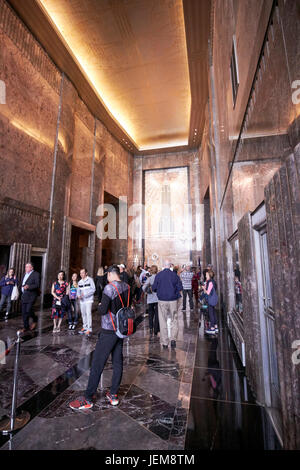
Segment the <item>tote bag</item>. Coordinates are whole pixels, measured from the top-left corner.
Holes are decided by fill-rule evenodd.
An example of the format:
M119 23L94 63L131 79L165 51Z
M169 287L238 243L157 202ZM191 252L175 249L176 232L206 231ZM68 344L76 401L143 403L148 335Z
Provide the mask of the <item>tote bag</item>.
M19 296L19 291L17 285L14 285L11 296L11 300L16 301L14 300L18 300Z

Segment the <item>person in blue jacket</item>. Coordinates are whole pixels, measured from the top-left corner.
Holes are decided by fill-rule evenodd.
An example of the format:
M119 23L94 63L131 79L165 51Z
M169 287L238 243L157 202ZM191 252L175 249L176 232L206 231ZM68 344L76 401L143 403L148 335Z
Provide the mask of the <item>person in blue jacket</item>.
M156 292L158 300L158 309L160 329L160 342L164 349L167 349L169 344L169 338L171 341L171 348L176 348L176 341L178 334L178 299L181 297L181 293L183 289L182 283L178 275L170 269L171 263L167 260L164 265L164 269L156 275L154 282L152 286L152 291ZM167 322L169 317L170 321L170 339L168 333L168 329Z
M7 273L7 275L3 277L0 281L1 292L0 309L0 314L5 303L6 302L7 303L6 312L6 316L7 318L11 310L11 297L14 285L18 285L18 280L15 275L15 271L14 268L10 268Z

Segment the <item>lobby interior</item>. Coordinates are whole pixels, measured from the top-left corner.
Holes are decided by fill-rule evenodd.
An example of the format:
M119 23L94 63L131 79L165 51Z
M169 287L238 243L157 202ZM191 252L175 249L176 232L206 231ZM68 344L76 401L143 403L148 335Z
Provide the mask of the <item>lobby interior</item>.
M22 336L17 395L17 413L28 412L28 422L10 437L0 434L0 450L300 450L300 183L300 4L291 0L0 0L0 277L13 265L20 280L30 259L41 274L41 294L36 303L38 328ZM146 302L136 305L138 331L124 342L124 371L118 408L113 408L104 401L112 376L112 362L107 363L99 385L95 405L91 410L75 413L67 404L85 390L100 325L96 301L93 310L93 335L89 338L78 336L64 321L61 332L53 336L50 316L51 286L59 270L65 270L68 279L83 266L94 279L100 266L123 263L127 266L156 265L161 269L167 259L179 267L190 262L194 267L213 265L219 298L217 309L220 333L210 338L205 333L205 316L199 305L193 310L178 311L179 333L176 349L163 350L157 337L150 336ZM0 426L10 416L16 351L16 332L21 326L20 301L16 301L8 318L0 311ZM240 281L242 298L237 301L236 281Z

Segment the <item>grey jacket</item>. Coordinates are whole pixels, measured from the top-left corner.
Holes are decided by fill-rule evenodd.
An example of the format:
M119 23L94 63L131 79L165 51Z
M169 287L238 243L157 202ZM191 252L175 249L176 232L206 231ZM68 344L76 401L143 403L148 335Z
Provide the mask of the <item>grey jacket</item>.
M151 294L147 293L147 304L153 303L157 303L158 302L158 298L156 293L154 292ZM151 287L154 283L154 282L156 275L151 275L153 276L149 277L145 283L142 288L145 293L146 291L148 286L151 285Z

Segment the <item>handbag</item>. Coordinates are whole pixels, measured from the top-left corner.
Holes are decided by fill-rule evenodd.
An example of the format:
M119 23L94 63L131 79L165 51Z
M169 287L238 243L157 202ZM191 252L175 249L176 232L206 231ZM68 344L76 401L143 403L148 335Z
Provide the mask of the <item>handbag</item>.
M69 311L71 308L71 303L68 295L64 295L61 300L61 306L64 311Z
M18 300L19 296L19 292L18 287L17 285L14 285L11 296L11 300L15 301Z
M146 288L146 290L145 290L147 294L152 294L153 293L152 288L153 287L149 284Z

